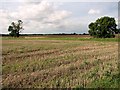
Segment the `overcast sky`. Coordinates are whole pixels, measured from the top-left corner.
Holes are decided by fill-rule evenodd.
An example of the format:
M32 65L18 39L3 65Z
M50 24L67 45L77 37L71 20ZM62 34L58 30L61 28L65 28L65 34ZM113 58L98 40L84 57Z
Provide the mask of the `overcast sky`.
M96 1L92 0L89 3L88 0L84 0L84 2L79 2L76 0L73 1L75 2L71 2L74 0L68 2L67 0L65 3L65 0L60 2L45 0L10 0L4 0L0 1L0 33L8 33L8 31L7 30L12 21L16 21L15 22L20 19L24 22L23 24L24 30L21 32L24 33L43 33L41 34L50 33L87 33L88 31L88 25L90 22L94 22L97 19L104 16L108 16L113 17L116 19L116 23L118 23L118 0L106 0L99 2L97 2L101 0Z

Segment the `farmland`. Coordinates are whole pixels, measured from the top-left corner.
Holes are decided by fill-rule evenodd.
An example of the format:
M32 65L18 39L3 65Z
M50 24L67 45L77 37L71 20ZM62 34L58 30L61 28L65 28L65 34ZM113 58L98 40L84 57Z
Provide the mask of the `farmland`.
M95 88L99 87L110 88L118 88L118 80L119 82L118 73L118 44L117 39L92 39L88 37L81 38L79 37L46 37L40 36L42 37L27 37L17 38L3 37L2 42L2 82L3 88L54 88L70 88L68 87L75 88L83 88L81 87L90 88Z

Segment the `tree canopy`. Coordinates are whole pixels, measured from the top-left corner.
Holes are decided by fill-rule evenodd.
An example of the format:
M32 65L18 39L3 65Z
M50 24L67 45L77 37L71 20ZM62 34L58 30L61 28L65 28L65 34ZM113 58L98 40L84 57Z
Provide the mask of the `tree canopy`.
M91 36L98 38L108 38L115 37L115 33L116 34L120 31L116 28L117 26L115 19L111 17L105 16L103 17L102 17L96 20L96 21L89 24L89 31L88 31Z
M19 34L23 28L22 25L23 24L22 20L18 20L18 22L17 23L13 22L11 24L8 29L8 30L10 33L9 32L10 36L16 37L19 37Z

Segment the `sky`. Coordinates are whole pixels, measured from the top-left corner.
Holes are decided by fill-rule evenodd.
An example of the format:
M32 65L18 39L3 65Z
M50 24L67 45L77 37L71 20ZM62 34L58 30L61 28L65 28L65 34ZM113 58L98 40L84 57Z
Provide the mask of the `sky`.
M15 0L1 0L0 3L0 33L6 34L10 33L8 31L8 26L11 25L11 22L17 22L19 19L23 21L23 26L24 30L21 31L21 33L28 34L47 34L66 33L76 33L80 34L84 33L88 33L89 27L88 29L88 25L92 22L95 22L95 20L101 17L105 16L114 17L116 21L117 25L118 23L118 0L106 0L102 1L96 0L97 1L91 0L91 2L87 0L82 1L72 0L68 1L66 0L66 2L62 0L57 2L57 0Z

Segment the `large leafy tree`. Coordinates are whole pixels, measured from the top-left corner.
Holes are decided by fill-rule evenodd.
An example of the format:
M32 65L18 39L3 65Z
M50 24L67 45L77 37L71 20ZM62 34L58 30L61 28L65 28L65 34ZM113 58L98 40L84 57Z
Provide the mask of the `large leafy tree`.
M101 17L101 18L96 20L96 21L89 24L89 31L88 31L91 36L98 38L109 38L114 37L116 36L114 35L118 33L118 29L116 28L117 26L115 19L111 17L105 16L106 17Z
M22 20L18 20L18 22L17 23L13 22L11 24L8 29L8 30L10 33L9 32L10 36L16 37L19 37L20 34L19 34L23 28L22 25L23 24Z

